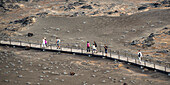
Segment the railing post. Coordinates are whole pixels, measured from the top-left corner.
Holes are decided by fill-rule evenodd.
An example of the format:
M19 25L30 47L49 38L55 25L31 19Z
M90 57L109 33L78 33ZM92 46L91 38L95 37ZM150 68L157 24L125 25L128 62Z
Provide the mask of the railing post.
M135 65L137 61L136 60L135 58Z
M100 46L100 53L101 51L101 44Z
M50 45L50 49L52 50L52 45Z
M10 39L10 46L11 44L11 37Z
M72 46L71 48L71 53L72 51Z
M104 56L104 52L102 50L102 56Z
M154 70L156 68L154 63Z
M166 71L166 65L165 67L165 73Z
M47 42L47 46L49 46L49 42Z
M144 61L144 66L146 66L146 61Z
M110 50L110 58L111 56L111 48Z
M81 50L81 53L83 53L83 47Z
M41 49L41 45L40 43L40 47Z
M20 42L20 46L22 46L21 41Z
M30 45L31 48L31 43L29 43Z
M93 54L93 49L91 49L92 51L92 56Z
M120 59L119 50L118 52L118 59Z
M127 58L127 63L128 61L128 56Z

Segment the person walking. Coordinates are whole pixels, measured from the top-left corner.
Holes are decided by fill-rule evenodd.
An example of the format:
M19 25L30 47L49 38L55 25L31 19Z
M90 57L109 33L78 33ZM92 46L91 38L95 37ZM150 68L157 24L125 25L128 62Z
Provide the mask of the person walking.
M138 57L140 64L141 62L141 57L143 57L141 52L142 51L138 50Z
M97 52L96 51L96 47L95 44L93 44L92 49L93 49L93 53Z
M60 49L60 39L61 38L57 37L56 38L57 49Z
M45 36L42 40L42 46L43 48L46 47L45 42L45 38L46 40Z
M105 43L104 46L105 52L105 56L107 56L107 53L108 47Z
M97 49L97 44L94 40L94 44L96 49L96 54L98 50Z
M87 43L87 52L90 52L90 44L88 40Z

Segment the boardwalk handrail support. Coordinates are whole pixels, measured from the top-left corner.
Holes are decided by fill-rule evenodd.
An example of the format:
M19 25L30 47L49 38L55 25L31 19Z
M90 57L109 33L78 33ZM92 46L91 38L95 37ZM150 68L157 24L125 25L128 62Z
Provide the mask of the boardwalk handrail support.
M125 52L125 56L120 56L120 51L119 50L115 52L117 52L118 59L117 57L118 61L119 60L125 61L126 63L126 59L127 57L127 62L130 62L131 64L131 62L135 64L143 66L143 65L147 67L151 67L151 68L159 70L160 68L161 70L162 71L169 72L169 67L167 71L167 66L162 66L162 63L160 66L156 64L151 65L153 64L150 63L145 61L142 61L142 64L138 64L137 59L132 59L134 60L132 61L131 56L132 58L132 54L128 54ZM20 40L12 42L11 37L9 41L5 41L8 45L10 41L10 45L18 47L19 46L27 46L28 45L29 47L29 44L32 49L32 47L35 48L34 46L36 46L34 44L30 42L24 43L22 45L22 41L18 41ZM111 49L110 49L107 50L110 51L110 56L108 52L108 56L107 57L104 53L106 52L103 51L101 52L103 57L104 56L107 58L111 59L115 59L117 58L113 58L115 57L112 55L114 52L114 50L112 54L112 51ZM80 49L81 48L75 49L73 49L72 46L71 47L71 52L73 52L73 50L74 50L75 53L80 52L80 54L90 54L88 53L83 53L84 50L82 48ZM38 44L40 45L40 49L46 50L46 49L46 48L42 48L42 44ZM47 48L47 49L48 50L52 49L53 46L52 45L48 45L51 47ZM64 51L64 48L60 48L62 49L57 51ZM3 44L4 41L1 41L0 39L0 43ZM92 55L94 55L94 52L92 48ZM97 55L95 54L95 56L99 56ZM131 57L128 56L130 55ZM135 60L135 63L134 61Z

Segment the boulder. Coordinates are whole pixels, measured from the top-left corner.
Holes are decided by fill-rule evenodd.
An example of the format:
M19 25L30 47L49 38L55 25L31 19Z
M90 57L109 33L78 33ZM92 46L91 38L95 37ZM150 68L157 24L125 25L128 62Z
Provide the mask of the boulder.
M33 35L33 33L28 33L27 35L28 37L32 37Z
M139 43L139 41L137 40L133 40L131 43L131 45L135 45Z
M92 9L94 8L90 5L85 5L80 8L87 9Z
M160 50L155 52L159 53L168 53L170 51L166 50Z
M161 4L159 3L150 3L149 5L156 8L161 6Z
M73 5L75 6L79 6L85 4L81 2L74 2Z
M163 4L170 4L170 0L164 0L160 3Z
M147 6L142 6L138 8L138 10L142 10L147 9Z
M75 75L75 72L70 72L70 75L73 75L71 76Z
M38 13L35 15L42 17L46 16L47 15L49 14L46 12L40 12L42 13Z

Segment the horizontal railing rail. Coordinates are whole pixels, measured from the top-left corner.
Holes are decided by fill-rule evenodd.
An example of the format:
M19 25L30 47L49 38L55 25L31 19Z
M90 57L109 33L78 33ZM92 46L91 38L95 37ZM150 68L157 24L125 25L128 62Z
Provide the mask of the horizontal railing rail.
M56 49L56 44L54 43L48 43L48 46L44 48L42 47L42 43L38 43L31 41L23 41L15 39L14 40L9 38L9 39L4 40L0 40L0 44L12 45L17 46L27 47L40 49L47 50L55 50L59 51L75 53L82 54L97 56L102 56L107 58L114 59L118 60L123 61L137 65L142 66L153 69L154 70L158 70L163 72L170 73L170 71L169 64L162 65L156 64L152 63L154 62L143 60L140 62L139 62L138 58L133 56L133 54L127 51L113 50L109 48L108 51L107 56L106 53L105 54L104 49L100 49L101 46L100 45L97 53L96 53L92 51L92 49L90 49L91 51L90 52L86 52L86 49L81 47L81 45L73 43L61 43L61 49Z

